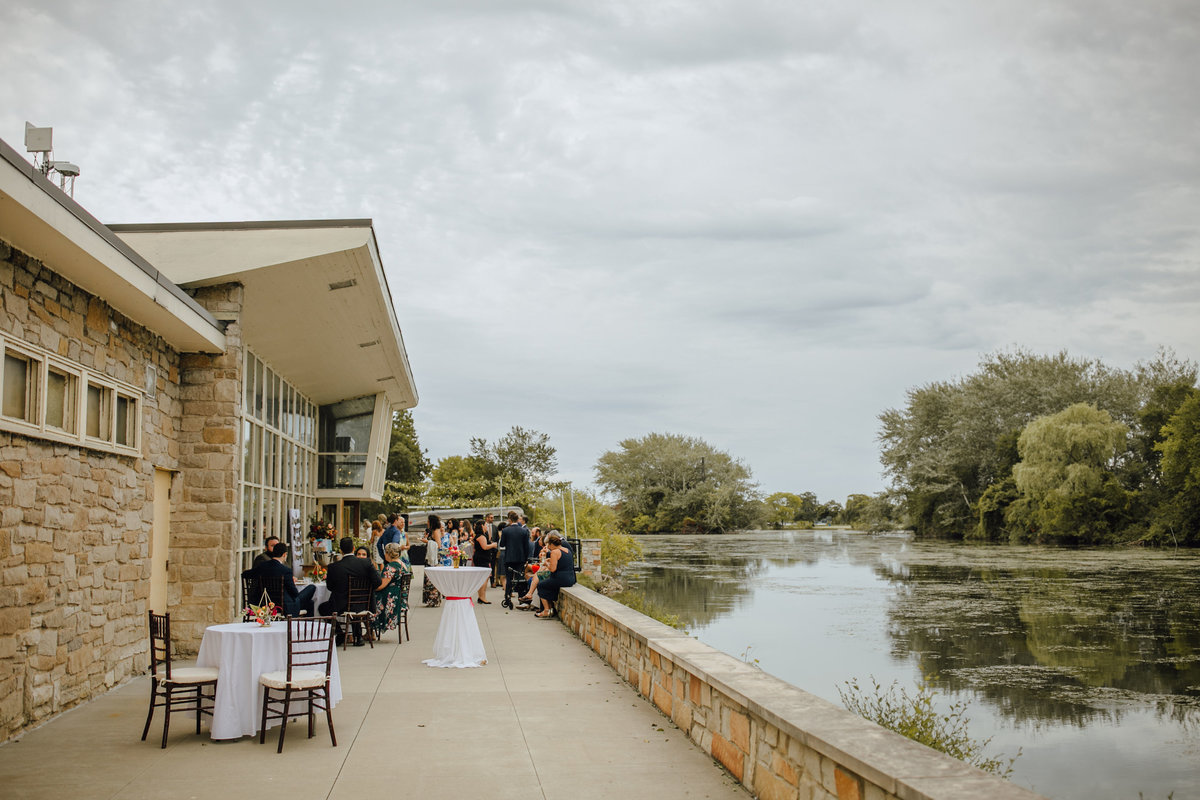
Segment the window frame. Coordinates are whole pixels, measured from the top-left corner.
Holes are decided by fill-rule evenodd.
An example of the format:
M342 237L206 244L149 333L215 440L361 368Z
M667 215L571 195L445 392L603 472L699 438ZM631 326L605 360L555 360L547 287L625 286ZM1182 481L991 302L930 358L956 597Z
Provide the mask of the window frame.
M141 456L143 412L145 405L145 393L133 386L89 369L46 350L5 334L0 334L0 352L6 356L10 353L26 360L26 418L7 416L0 405L0 429L28 436L90 449L131 456ZM48 405L50 400L49 383L51 371L66 377L63 398L63 428L49 422ZM99 437L88 435L88 398L89 388L100 391L102 428ZM117 398L127 401L126 430L127 443L119 443L116 434ZM0 370L0 398L4 389L4 373ZM107 400L107 414L102 413Z

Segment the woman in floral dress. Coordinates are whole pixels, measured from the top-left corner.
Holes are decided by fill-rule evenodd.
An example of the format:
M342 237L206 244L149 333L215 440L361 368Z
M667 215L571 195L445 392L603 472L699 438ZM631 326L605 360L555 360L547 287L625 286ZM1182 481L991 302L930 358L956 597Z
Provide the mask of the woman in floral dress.
M399 615L407 606L407 593L401 579L404 574L411 573L411 566L407 564L400 544L392 542L385 545L384 550L386 562L381 571L382 583L375 593L375 611L371 624L377 640L386 632L397 628L399 623Z

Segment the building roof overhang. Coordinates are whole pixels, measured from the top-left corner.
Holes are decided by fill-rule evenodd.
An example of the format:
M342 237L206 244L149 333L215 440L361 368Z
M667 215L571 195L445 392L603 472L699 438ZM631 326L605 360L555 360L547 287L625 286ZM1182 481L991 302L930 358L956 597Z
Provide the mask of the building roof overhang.
M0 139L0 238L45 264L50 269L104 301L137 324L151 330L180 352L224 352L227 343L221 323L184 291L113 234L4 141Z
M417 392L370 219L304 221L109 225L120 238L178 284L188 288L236 282L244 286L243 311L240 318L244 343L314 402L324 404L351 397L384 393L394 409L416 406Z

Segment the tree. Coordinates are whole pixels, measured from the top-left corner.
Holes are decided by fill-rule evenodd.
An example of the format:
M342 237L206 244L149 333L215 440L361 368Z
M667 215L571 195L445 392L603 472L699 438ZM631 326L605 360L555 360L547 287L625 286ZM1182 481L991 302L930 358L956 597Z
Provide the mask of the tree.
M906 408L885 410L880 416L881 460L895 487L903 496L909 524L919 535L962 536L969 531L989 536L998 534L1001 527L994 524L1008 493L998 490L989 495L988 524L981 524L979 503L990 488L1008 479L1019 456L1015 444L1020 433L1032 421L1083 401L1109 413L1113 419L1140 433L1139 412L1158 387L1181 383L1190 386L1196 379L1196 366L1162 350L1152 362L1137 365L1132 371L1110 369L1097 360L1073 359L1064 352L1045 357L1020 350L986 356L975 373L953 382L937 382L909 390ZM1145 481L1145 446L1139 452L1130 439L1114 467L1125 488L1134 491Z
M1019 497L1007 510L1008 520L1028 526L1034 539L1089 544L1105 540L1127 513L1129 497L1112 470L1119 455L1127 449L1128 426L1114 420L1109 413L1084 403L1077 403L1057 413L1033 420L1021 434L1018 444L1021 460L1012 470Z
M631 562L642 556L642 546L635 538L617 531L617 515L611 507L601 502L595 495L580 489L569 488L565 484L558 486L559 494L551 493L539 500L533 522L544 530L557 529L571 537L577 532L581 539L599 539L601 543L601 570L604 575L615 577Z
M387 464L387 480L401 482L414 482L422 480L430 473L432 466L427 457L427 451L421 448L410 409L406 409L393 414L390 442Z
M811 492L800 494L777 492L768 496L765 501L766 515L766 520L769 524L778 525L797 522L814 522L818 516L820 505L815 494Z
M531 484L543 483L557 472L558 466L556 450L549 442L549 435L517 426L513 428L493 445L489 445L485 439L474 436L470 442L471 456L493 466L498 475L503 475L507 480L520 481Z
M1163 440L1154 446L1161 457L1162 482L1167 495L1156 512L1151 531L1161 540L1194 544L1200 542L1200 392L1194 389L1162 428Z
M693 530L700 532L717 532L754 526L762 520L763 507L749 469L726 453L716 450L699 438L680 435L651 433L639 439L625 439L618 450L605 452L596 463L597 481L604 491L616 497L619 520L624 529L633 532L657 532Z

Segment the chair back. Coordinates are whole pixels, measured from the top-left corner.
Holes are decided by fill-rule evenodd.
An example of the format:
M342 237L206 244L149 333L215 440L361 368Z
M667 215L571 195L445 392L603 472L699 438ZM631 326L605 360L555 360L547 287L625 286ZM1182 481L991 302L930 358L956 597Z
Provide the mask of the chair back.
M400 610L404 610L408 608L409 595L410 587L413 575L409 572L401 573L400 580Z
M261 597L263 589L261 584L258 578L251 575L243 574L241 577L242 599L241 607L243 609L249 605L253 604L257 605ZM243 622L252 621L254 616L244 613L243 616Z
M261 598L261 592L265 591L271 601L282 609L284 606L284 591L283 586L284 580L282 576L276 575L272 576L261 576L260 580L262 588L258 597L254 598L254 603L257 604Z
M335 631L334 621L333 617L288 617L288 652L287 679L290 684L293 677L293 669L310 669L321 670L328 680L331 673L331 668Z
M348 587L348 600L346 608L347 613L359 613L371 610L373 605L374 588L366 578L350 576Z
M160 680L171 681L171 661L170 614L159 615L150 610L148 614L150 641L150 666L151 674L158 678L158 669L160 665L164 666L164 676Z

